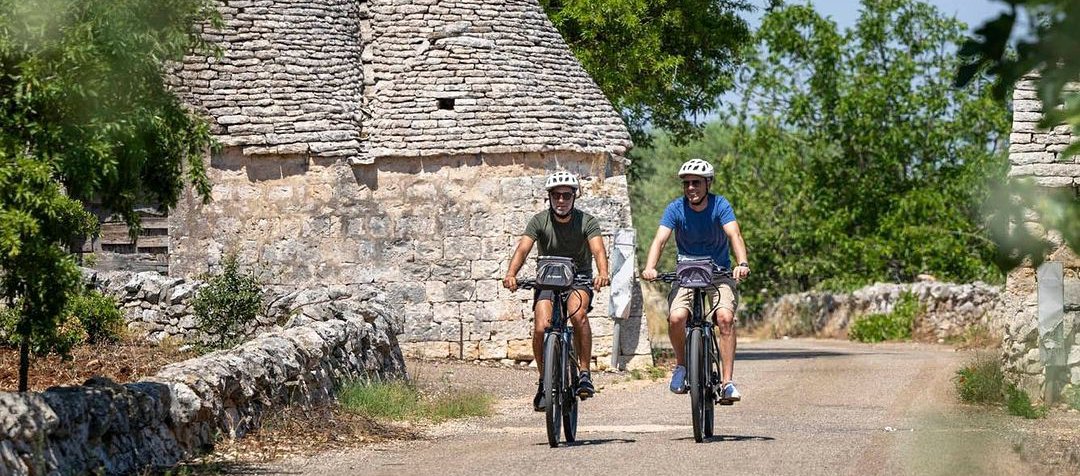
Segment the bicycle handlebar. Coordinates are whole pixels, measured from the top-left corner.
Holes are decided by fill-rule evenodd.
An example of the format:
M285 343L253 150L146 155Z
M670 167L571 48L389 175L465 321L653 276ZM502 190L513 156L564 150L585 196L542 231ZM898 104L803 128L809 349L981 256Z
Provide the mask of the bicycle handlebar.
M518 287L522 289L535 289L537 286L535 279L522 279L517 281ZM573 281L573 285L592 285L592 279L579 276L574 276Z
M666 272L664 273L659 273L656 279L670 284L678 282L678 277L675 272ZM732 278L732 274L731 271L725 268L719 268L713 271L713 278Z

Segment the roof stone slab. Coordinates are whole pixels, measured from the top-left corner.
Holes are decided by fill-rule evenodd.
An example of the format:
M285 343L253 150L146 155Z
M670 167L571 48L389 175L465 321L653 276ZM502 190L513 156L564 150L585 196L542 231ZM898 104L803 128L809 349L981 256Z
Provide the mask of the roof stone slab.
M225 24L220 31L205 29L204 36L222 49L220 57L188 56L170 83L185 101L210 117L215 137L225 146L240 147L245 155L308 154L319 157L345 157L356 163L369 163L377 157L564 151L609 154L620 160L632 144L620 116L573 56L536 0L222 0L220 8Z
M224 0L219 4L225 26L219 31L206 28L203 37L220 47L221 57L188 56L171 83L181 98L211 118L214 136L225 146L241 147L245 155L309 154L326 157L360 157L366 154L362 138L363 70L360 58L362 52L361 23L367 15L362 2L350 0Z
M626 127L613 107L574 57L536 0L466 0L446 1L372 0L370 6L373 40L363 55L371 60L365 78L373 117L367 130L372 156L414 156L442 154L536 152L563 150L624 156L631 144Z

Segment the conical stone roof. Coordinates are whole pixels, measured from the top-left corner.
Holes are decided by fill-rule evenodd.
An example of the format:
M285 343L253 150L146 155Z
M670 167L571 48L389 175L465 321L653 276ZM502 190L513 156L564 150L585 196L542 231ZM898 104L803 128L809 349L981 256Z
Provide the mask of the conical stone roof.
M221 31L206 30L205 36L221 48L221 57L188 56L172 83L184 99L210 117L216 137L226 146L241 147L244 155L309 154L319 157L346 157L363 164L379 157L485 153L570 151L624 156L631 145L624 123L593 81L578 64L536 0L224 0L221 9L225 24Z

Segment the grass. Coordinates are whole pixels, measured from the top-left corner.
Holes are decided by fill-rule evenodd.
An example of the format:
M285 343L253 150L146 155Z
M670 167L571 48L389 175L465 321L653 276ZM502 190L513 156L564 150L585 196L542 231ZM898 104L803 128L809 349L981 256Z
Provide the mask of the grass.
M348 411L376 418L394 420L414 420L425 419L437 422L459 418L491 415L495 399L490 395L476 390L450 391L433 396L424 396L413 383L399 380L385 381L373 381L352 382L344 386L339 393L338 398L342 407Z
M990 349L1001 345L1001 338L993 334L987 326L980 324L975 324L966 328L962 334L947 337L944 342L961 350L972 349Z
M1048 409L1045 405L1034 405L1026 391L1007 381L1001 367L1000 361L989 353L977 354L972 362L958 370L954 380L960 400L966 403L995 406L1003 405L1008 414L1029 419L1043 418L1047 415Z
M849 339L869 343L911 339L916 316L921 313L922 309L918 300L912 293L903 293L895 305L892 312L884 314L872 314L858 319L851 326L848 332Z
M1010 384L1006 390L1005 404L1007 412L1011 415L1019 416L1028 419L1037 419L1045 417L1048 412L1048 408L1044 405L1033 405L1029 396L1025 391Z
M1062 394L1065 403L1071 408L1076 410L1080 410L1080 386L1071 385L1067 385Z
M668 372L663 368L655 366L649 366L641 369L633 369L628 372L628 380L644 380L646 379L654 381L664 378Z
M956 388L962 402L976 404L999 404L1003 402L1006 388L1005 377L1002 371L1000 362L992 355L987 353L976 354L975 360L958 370L955 378Z

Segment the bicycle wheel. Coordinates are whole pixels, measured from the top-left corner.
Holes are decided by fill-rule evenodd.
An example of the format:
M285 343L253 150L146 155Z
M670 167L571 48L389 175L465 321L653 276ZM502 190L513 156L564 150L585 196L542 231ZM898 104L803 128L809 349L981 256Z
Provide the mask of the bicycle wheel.
M704 354L702 333L700 328L692 328L689 334L689 350L687 370L689 374L689 391L691 398L691 415L695 442L703 442L705 420L704 406L705 389Z
M717 391L718 377L714 378L717 356L714 351L715 347L714 338L711 332L707 332L705 338L710 341L705 344L706 348L703 353L705 358L703 368L706 381L704 388L704 437L708 438L714 436L714 427L715 405L717 397Z
M562 411L562 389L563 385L562 378L563 373L560 360L561 354L561 343L559 337L555 334L550 333L545 336L544 349L544 394L548 401L545 412L547 433L549 445L554 448L558 446L560 438Z
M571 443L575 441L578 416L578 400L576 396L577 366L574 360L575 356L570 351L571 344L563 345L563 354L565 372L563 381L567 383L563 386L564 392L563 397L563 418L562 416L564 438L567 443Z

